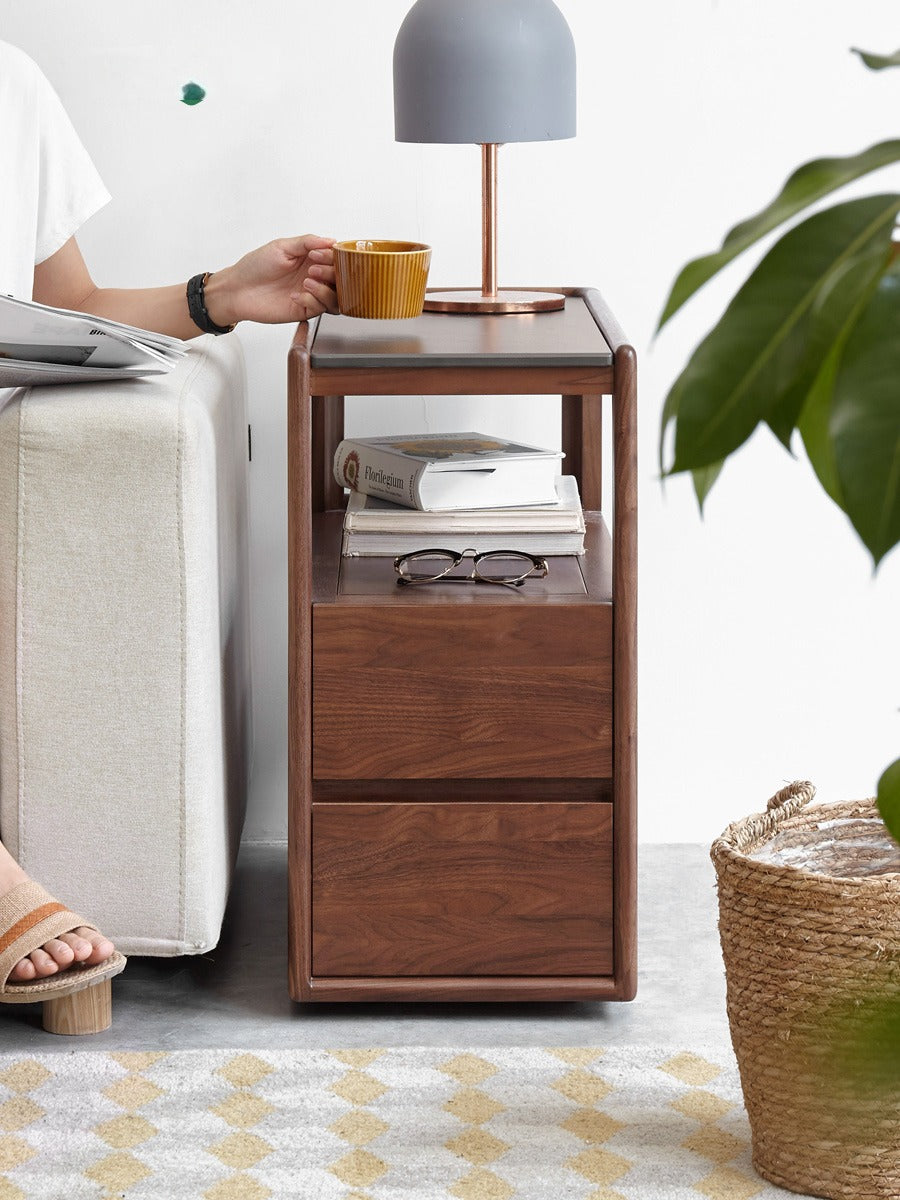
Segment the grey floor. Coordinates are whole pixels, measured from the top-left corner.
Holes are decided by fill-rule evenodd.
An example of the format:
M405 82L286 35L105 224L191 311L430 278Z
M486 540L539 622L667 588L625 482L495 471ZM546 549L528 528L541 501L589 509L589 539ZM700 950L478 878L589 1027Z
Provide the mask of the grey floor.
M602 1045L614 1043L653 1044L697 1051L727 1041L723 976L717 939L713 869L705 845L642 845L639 856L639 990L631 1003L373 1004L295 1004L287 995L285 846L243 846L220 945L212 953L196 958L165 959L131 958L125 972L113 982L113 1024L109 1031L81 1039L47 1034L41 1029L39 1005L0 1011L0 1052L69 1050L73 1048L107 1050L372 1046L409 1045Z

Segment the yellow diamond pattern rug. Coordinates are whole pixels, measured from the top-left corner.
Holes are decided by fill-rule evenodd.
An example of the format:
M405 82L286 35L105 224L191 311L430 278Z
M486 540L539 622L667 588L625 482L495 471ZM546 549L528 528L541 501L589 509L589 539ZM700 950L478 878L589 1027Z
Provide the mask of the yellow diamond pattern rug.
M584 1048L432 1047L271 1051L211 1050L117 1053L79 1050L0 1056L0 1200L76 1200L82 1198L145 1200L295 1200L764 1200L792 1196L756 1177L750 1162L749 1131L731 1051L699 1053L634 1047Z

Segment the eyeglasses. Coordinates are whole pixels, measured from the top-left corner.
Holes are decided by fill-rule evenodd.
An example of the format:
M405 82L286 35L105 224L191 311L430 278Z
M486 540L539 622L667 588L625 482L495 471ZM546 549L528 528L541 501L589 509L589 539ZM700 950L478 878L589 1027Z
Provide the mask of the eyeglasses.
M441 582L484 583L513 587L521 587L529 577L545 578L549 570L546 560L523 552L508 550L500 550L478 553L469 548L459 552L443 549L425 549L397 557L394 561L394 568L398 575L397 585L411 585ZM464 575L450 574L468 556L472 556L471 571Z

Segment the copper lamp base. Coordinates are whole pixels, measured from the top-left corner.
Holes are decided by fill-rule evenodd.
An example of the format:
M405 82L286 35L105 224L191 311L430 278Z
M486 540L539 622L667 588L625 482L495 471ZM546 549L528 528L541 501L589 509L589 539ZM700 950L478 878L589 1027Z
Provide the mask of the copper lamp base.
M424 311L469 314L475 313L496 314L541 312L562 309L565 304L565 295L560 293L533 291L518 291L502 289L492 296L477 290L451 289L444 291L427 292L424 304Z
M544 312L562 309L565 305L565 294L536 290L510 290L497 288L497 161L498 143L486 143L481 146L482 156L482 290L453 289L426 292L424 311L466 314L499 314Z

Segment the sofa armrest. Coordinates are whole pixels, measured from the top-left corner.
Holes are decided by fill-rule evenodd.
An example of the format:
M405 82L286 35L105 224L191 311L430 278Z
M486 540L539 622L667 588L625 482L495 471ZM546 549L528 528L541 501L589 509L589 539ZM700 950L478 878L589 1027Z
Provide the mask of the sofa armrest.
M156 954L200 953L216 943L239 839L250 770L251 720L249 655L246 390L240 344L234 339L201 338L171 374L142 380L22 389L0 412L0 837L34 877L114 938L126 952Z

